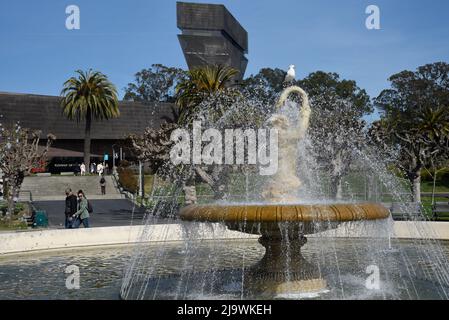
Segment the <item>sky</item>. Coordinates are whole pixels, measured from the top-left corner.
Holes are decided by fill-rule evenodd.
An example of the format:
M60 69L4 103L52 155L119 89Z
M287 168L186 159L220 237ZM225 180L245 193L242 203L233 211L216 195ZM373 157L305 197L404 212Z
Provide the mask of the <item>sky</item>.
M287 69L290 64L296 65L297 79L303 78L313 71L337 72L342 78L355 80L372 98L389 86L388 77L404 69L413 70L424 64L440 61L449 62L449 1L445 0L275 0L231 0L211 1L192 1L224 4L249 33L249 63L245 76L256 73L263 67ZM180 32L176 26L176 0L42 0L38 1L12 0L0 0L0 91L52 95L59 95L64 81L73 75L75 70L92 68L104 72L119 89L119 96L123 97L125 86L133 80L135 73L156 63L183 68L187 68L177 37ZM67 30L65 24L67 16L65 12L67 6L74 4L80 8L80 30ZM380 10L380 30L368 30L364 24L368 16L365 12L368 5L377 5Z

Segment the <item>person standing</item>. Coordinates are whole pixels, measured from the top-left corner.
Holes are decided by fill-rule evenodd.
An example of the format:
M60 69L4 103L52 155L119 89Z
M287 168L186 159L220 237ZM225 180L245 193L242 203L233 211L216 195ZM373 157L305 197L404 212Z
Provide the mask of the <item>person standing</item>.
M101 177L100 181L101 193L103 195L107 194L106 193L106 181L104 177Z
M101 163L98 163L97 168L97 172L99 176L101 176L103 171L103 167Z
M88 202L83 191L79 189L78 194L78 203L77 210L72 216L74 219L73 228L79 228L80 225L83 224L84 228L89 228L89 217L90 217L88 209Z
M83 162L80 166L80 170L81 176L84 176L86 173L86 167L84 163Z
M71 189L67 188L65 192L66 196L65 203L65 228L67 229L72 228L73 220L73 216L77 210L77 197L73 194Z

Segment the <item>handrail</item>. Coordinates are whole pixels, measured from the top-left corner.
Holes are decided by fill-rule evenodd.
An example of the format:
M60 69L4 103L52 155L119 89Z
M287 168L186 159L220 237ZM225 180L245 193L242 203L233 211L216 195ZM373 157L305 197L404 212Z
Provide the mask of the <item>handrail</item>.
M18 196L19 199L21 194L21 193L25 193L29 194L29 202L32 203L33 203L33 199L32 192L29 190L20 190Z

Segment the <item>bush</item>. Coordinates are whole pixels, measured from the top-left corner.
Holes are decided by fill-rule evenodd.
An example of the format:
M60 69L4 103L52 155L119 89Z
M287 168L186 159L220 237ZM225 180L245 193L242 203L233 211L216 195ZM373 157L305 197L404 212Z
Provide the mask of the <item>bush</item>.
M31 215L31 208L29 205L22 203L18 203L15 205L14 214L8 219L6 219L7 203L0 200L0 230L14 230L27 229L28 225L26 219L26 217Z
M129 165L131 165L129 161L125 160L122 160L120 163L120 168L127 168L131 166Z
M119 167L117 171L118 173L119 178L119 182L122 188L127 191L132 193L136 193L138 188L138 182L133 170L128 167Z
M25 210L25 205L21 203L16 203L14 209L14 215L17 215ZM6 213L8 209L8 203L5 201L0 201L0 215L6 215Z

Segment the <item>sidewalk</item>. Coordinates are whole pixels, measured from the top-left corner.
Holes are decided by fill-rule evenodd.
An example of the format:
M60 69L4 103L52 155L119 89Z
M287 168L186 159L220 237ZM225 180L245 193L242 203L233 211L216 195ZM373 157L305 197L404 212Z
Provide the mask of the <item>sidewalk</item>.
M98 200L93 200L89 199L94 211L90 216L89 220L91 227L100 227L123 226L138 225L142 224L142 220L146 210L136 206L130 201L126 199ZM55 201L35 201L33 204L37 209L46 211L49 221L49 228L63 228L65 220L64 210L65 206L65 199Z

